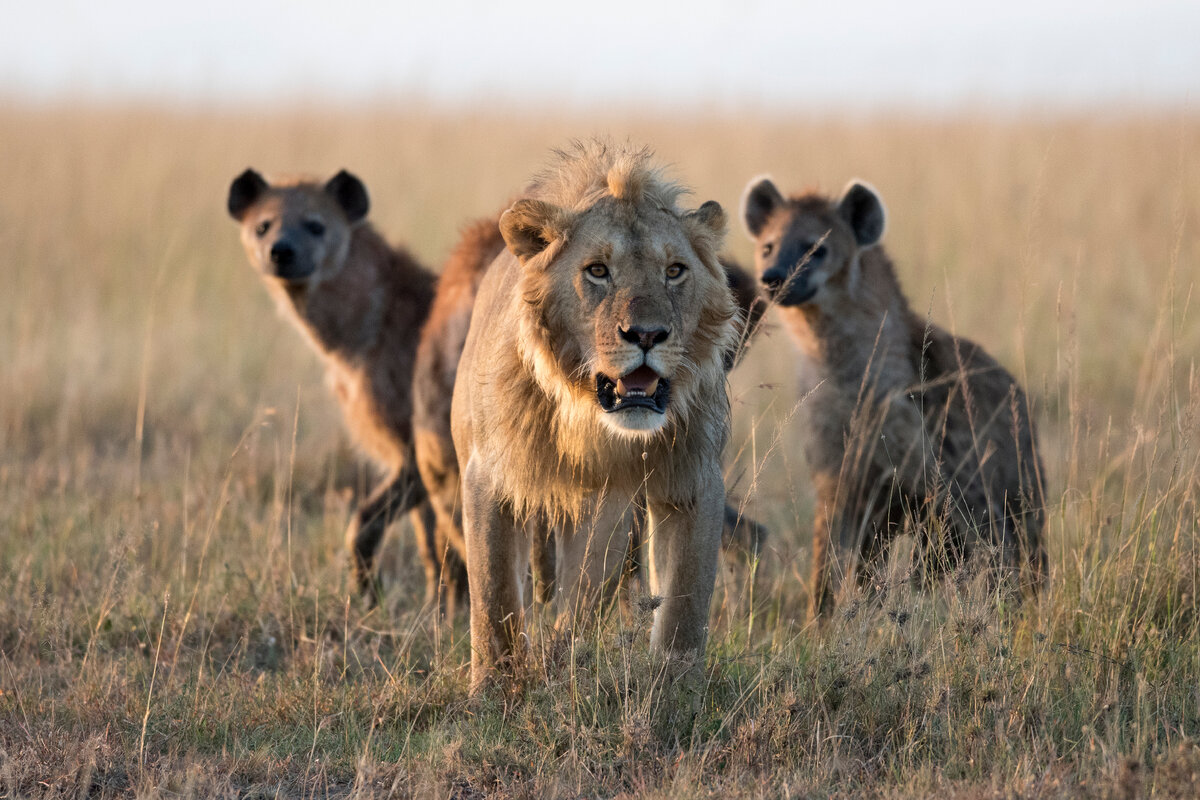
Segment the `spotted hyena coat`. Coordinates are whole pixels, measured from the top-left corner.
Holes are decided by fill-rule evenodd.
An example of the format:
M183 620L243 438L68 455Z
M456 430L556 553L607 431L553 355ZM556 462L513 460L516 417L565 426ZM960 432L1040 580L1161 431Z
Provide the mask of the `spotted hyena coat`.
M429 315L436 279L405 250L391 247L366 220L370 200L361 181L343 170L325 183L303 179L269 182L250 168L233 180L228 197L228 211L241 225L241 239L249 259L284 315L290 318L324 361L328 378L353 439L386 476L355 511L347 532L347 544L357 585L364 591L370 586L373 561L384 532L393 518L410 511L426 576L427 599L433 599L441 582L441 553L445 550L436 540L435 519L417 470L412 431L412 376L420 330Z
M1025 393L1010 373L976 343L948 332L911 311L890 260L880 243L885 226L885 210L876 192L865 183L852 183L838 199L809 194L785 198L768 178L752 181L743 201L743 221L755 245L759 276L802 354L811 395L805 401L808 462L816 489L812 613L821 617L831 609L843 580L854 574L860 584L870 584L894 537L911 521L917 534L918 575L925 584L977 554L1023 578L1026 588L1037 588L1045 576L1043 470Z

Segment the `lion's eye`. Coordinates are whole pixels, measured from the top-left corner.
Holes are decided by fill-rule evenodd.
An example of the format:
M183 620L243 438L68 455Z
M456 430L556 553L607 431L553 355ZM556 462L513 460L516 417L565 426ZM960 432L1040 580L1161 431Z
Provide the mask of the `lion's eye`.
M770 256L774 249L774 244L771 242L766 242L762 247L761 252L764 257Z
M685 265L678 263L676 263L669 266L666 270L666 277L670 280L678 280L683 276L687 269Z
M586 273L592 278L598 280L603 280L607 278L609 274L609 271L607 266L601 263L593 263L586 266L585 269Z
M306 231L311 235L315 237L321 237L325 231L325 226L321 221L314 219L304 221L303 225Z
M256 225L255 232L258 237L264 236L270 228L271 224L270 220L265 220Z

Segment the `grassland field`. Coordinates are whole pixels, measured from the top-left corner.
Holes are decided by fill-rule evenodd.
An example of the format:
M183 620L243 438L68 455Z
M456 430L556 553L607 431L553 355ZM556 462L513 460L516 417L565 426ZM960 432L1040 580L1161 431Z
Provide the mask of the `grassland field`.
M598 116L371 108L269 111L4 104L0 113L0 798L53 797L971 797L1200 797L1200 371L1200 118L1193 114L796 117L650 113ZM982 343L1029 388L1047 472L1051 588L1038 604L999 609L975 587L913 593L898 558L880 602L850 605L823 634L806 625L812 498L803 461L793 349L775 317L730 379L734 418L727 482L773 534L756 566L729 559L718 578L703 700L681 720L647 653L648 617L635 606L575 643L535 634L536 657L517 692L468 699L466 618L440 623L422 606L423 576L404 525L384 545L385 601L372 611L352 596L341 539L353 499L371 480L348 442L316 356L276 312L245 260L223 202L230 179L249 165L268 173L355 171L370 188L374 224L436 269L465 219L498 211L558 143L594 133L650 144L700 202L716 198L732 213L728 253L749 264L750 248L735 219L740 192L750 177L770 172L782 188L838 191L851 176L872 181L889 207L888 247L913 306L952 330Z

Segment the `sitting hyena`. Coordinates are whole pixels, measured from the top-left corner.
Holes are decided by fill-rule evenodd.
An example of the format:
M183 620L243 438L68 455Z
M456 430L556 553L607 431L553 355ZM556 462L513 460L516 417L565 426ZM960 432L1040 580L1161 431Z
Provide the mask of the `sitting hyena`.
M372 563L382 537L391 520L410 510L426 575L427 600L432 600L439 589L442 547L436 541L433 513L417 470L413 447L411 381L419 334L433 301L435 278L403 250L393 250L365 219L370 202L361 180L342 170L326 183L295 180L270 184L249 168L231 183L227 210L241 225L241 239L249 258L283 312L295 322L325 361L328 378L342 407L346 422L356 442L388 475L356 511L347 532L347 544L359 589L369 589Z
M812 394L805 404L810 419L807 455L817 494L811 611L818 618L830 611L843 578L856 573L859 583L868 583L906 519L918 522L918 574L926 585L944 571L983 551L1017 578L1026 566L1025 587L1034 590L1045 578L1043 473L1025 394L1012 376L979 346L927 322L910 310L881 241L886 221L882 201L871 187L855 181L837 201L811 194L785 199L768 178L750 183L743 202L744 224L755 243L761 280L811 367Z

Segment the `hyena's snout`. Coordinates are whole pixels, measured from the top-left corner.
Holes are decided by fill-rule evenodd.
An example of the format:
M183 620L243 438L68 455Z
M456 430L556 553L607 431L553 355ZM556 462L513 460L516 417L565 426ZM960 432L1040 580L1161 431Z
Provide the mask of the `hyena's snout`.
M778 264L765 270L761 275L760 280L769 298L778 305L786 307L800 305L810 300L817 292L819 284L815 281L813 272L808 267L790 268Z
M314 270L311 262L303 258L292 243L285 239L281 239L272 244L269 253L271 269L276 277L286 280L299 280L309 277Z
M789 276L788 271L785 267L775 266L761 273L761 282L766 290L772 294L778 291L787 281Z

